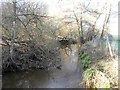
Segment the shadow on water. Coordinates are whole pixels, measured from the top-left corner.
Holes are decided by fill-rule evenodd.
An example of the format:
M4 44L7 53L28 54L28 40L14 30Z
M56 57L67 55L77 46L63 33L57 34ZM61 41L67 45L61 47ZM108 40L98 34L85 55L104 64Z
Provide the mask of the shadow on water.
M62 65L62 69L61 70L57 69L51 69L47 71L45 70L32 70L28 72L28 71L19 72L15 73L11 73L4 75L3 76L3 88L22 88L20 87L27 88L78 88L80 87L79 84L81 82L81 78L82 72L78 64L78 55L77 46L75 45L72 46L72 51L68 50L67 51L68 55L65 54L65 51L61 50Z

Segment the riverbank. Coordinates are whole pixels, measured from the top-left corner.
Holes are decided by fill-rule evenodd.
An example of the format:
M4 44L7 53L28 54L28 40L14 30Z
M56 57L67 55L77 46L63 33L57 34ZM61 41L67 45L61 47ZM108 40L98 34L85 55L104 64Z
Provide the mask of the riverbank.
M108 50L105 47L102 51L102 49L100 49L100 45L98 48L98 45L95 49L93 46L92 48L93 44L92 42L92 47L90 44L86 46L86 45L83 46L81 50L83 50L81 51L85 53L80 53L80 59L84 67L83 67L84 69L82 80L84 84L85 87L90 88L118 88L118 70L119 72L118 64L118 60L119 56L118 52L119 48L118 43L119 42L115 41L110 45L112 46L112 50L113 56L110 56L109 52L104 51L105 49ZM80 50L79 52L81 52ZM81 58L82 57L84 58Z
M83 80L85 87L92 88L118 88L118 57L114 58L106 58L105 60L105 58L98 61L94 63L92 63L91 67L89 69L85 70L83 76Z
M2 47L2 71L3 73L12 72L27 70L34 69L32 68L41 69L48 69L52 67L59 67L60 65L60 53L56 48L52 48L52 49L47 47L43 45L41 45L39 46L33 43L27 44L29 43L23 43L25 44L15 45L14 47L14 51L13 60L11 60L10 47L9 45L3 46Z
M62 65L61 69L52 68L48 70L44 69L40 70L42 69L33 69L30 71L24 71L13 73L7 73L3 75L3 88L82 88L82 84L81 86L78 84L82 82L82 78L81 77L83 72L81 67L80 69L81 66L78 65L78 52L77 45L73 45L71 46L72 50L71 52L69 49L64 50L62 49L60 50L61 60L61 65ZM66 51L67 51L68 54L66 54ZM12 80L12 84L11 82Z
M115 58L109 58L109 54L108 56L105 56L105 51L104 53L98 48L94 48L93 46L93 42L91 46L86 43L81 47L80 51L78 51L78 49L77 45L71 45L71 50L67 49L66 50L62 49L59 50L55 48L50 49L50 48L42 46L29 45L25 47L26 46L17 47L16 56L17 57L16 62L17 63L18 58L20 62L23 66L23 69L21 69L21 72L13 73L8 73L3 75L4 79L4 87L26 87L30 88L35 87L41 88L40 87L44 88L46 87L50 88L50 87L54 88L58 87L56 88L72 88L72 87L76 88L81 88L89 87L87 88L93 87L90 85L96 84L98 88L109 88L107 87L117 88L118 83L116 82L118 78L113 78L117 76L118 76L117 69L118 66L116 65L118 62L118 61L115 56ZM92 75L89 79L89 76L87 81L88 82L84 81L84 77L85 73L83 73L90 70L93 70L94 73L90 74ZM97 82L103 80L104 82L104 78L107 82L107 85L105 86L106 87L102 86L97 85L102 82ZM80 52L85 55L85 58L79 59L79 52ZM15 83L10 84L10 82L13 76L15 77L14 82ZM96 82L92 82L89 80L92 80ZM10 59L6 59L7 62ZM33 67L29 67L30 64ZM9 47L7 51L8 53L9 49ZM42 67L37 67L37 66L41 66ZM85 68L83 67L85 64ZM18 54L20 53L21 51L21 54ZM6 54L10 55L7 53L6 53ZM109 75L109 76L106 75L110 74ZM102 75L102 77L99 76ZM95 78L95 79L93 78L94 76ZM99 77L99 79L96 78ZM4 59L5 61L5 56ZM62 63L61 61L62 58ZM20 61L25 61L23 62ZM63 67L58 67L61 66ZM90 69L93 68L95 69ZM103 82L101 83L104 84ZM66 53L67 51L67 55ZM41 57L42 55L42 59ZM30 58L30 62L29 60ZM42 66L41 64L42 62ZM87 68L86 66L87 64ZM45 83L44 81L45 79Z

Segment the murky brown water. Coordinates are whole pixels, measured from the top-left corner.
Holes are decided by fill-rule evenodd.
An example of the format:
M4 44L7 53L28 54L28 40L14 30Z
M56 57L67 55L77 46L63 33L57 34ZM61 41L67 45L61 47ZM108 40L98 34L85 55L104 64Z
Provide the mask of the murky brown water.
M73 45L75 46L72 46L72 52L68 50L67 51L68 55L66 55L64 50L61 50L62 65L62 69L61 70L57 69L53 69L45 71L46 70L34 70L27 72L29 71L25 71L16 73L10 73L3 76L3 88L78 88L82 86L79 85L81 81L82 70L81 70L79 65L78 64L78 55L77 46Z

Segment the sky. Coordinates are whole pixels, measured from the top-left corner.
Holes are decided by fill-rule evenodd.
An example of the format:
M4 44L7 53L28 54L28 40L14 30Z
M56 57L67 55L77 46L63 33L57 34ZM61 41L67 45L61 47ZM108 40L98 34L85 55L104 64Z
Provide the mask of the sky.
M57 16L62 14L61 11L67 8L69 9L73 9L75 5L78 5L76 4L80 1L86 1L84 0L68 0L70 1L66 0L33 0L33 1L37 2L41 2L39 1L43 2L48 5L48 14L51 16ZM112 4L112 12L110 22L110 33L113 35L118 35L118 4L119 0L107 0L108 2ZM98 4L99 5L96 5L96 1L100 1L101 6L103 2L104 3L105 0L92 0L92 4L94 5L94 8L100 6L98 7L102 7ZM85 0L88 1L90 0Z
M62 11L65 9L74 9L75 5L76 7L79 1L83 2L81 1L86 1L87 4L87 1L90 1L88 0L29 0L27 1L36 2L41 2L47 4L48 8L48 15L51 16L59 16L63 14ZM118 33L118 4L119 0L107 0L110 4L111 2L112 6L112 12L110 22L110 33L114 35L117 35ZM107 1L106 0L90 0L92 1L92 6L94 6L94 8L102 7L100 6L105 2L103 1ZM100 2L97 6L96 1L100 1ZM9 0L8 0L6 1L11 1ZM5 0L1 0L3 1Z

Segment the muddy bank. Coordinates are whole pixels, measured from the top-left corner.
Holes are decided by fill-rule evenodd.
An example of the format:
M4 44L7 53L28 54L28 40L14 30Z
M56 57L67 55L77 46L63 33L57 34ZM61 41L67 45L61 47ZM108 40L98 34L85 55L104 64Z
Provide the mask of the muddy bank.
M25 42L26 43L16 44L14 45L14 49L13 60L11 60L10 51L10 47L9 45L3 46L2 47L2 62L3 60L2 67L2 72L4 73L8 72L12 72L24 70L29 70L34 68L39 69L48 69L52 67L59 68L60 64L60 59L61 61L59 54L60 56L59 52L60 53L56 48L52 48L52 49L47 47L44 45L37 45L33 43L29 43Z

